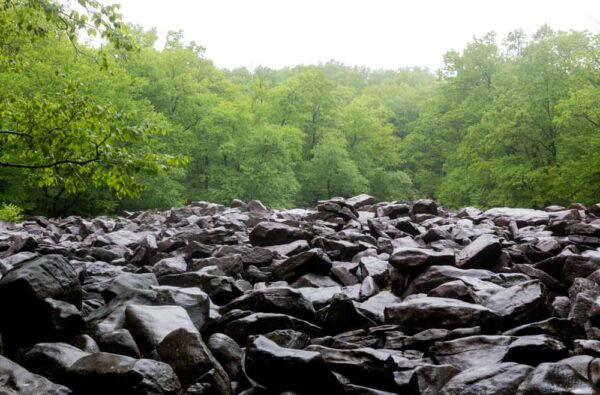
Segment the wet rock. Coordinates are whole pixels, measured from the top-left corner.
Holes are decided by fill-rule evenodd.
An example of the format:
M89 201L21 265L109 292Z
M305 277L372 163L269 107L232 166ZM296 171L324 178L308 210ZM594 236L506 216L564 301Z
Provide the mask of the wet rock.
M495 274L491 271L479 269L462 269L450 266L432 266L427 268L413 279L404 290L391 288L398 296L406 296L419 293L426 293L444 283L455 280L459 280L464 277L471 277L486 281L489 281L495 278Z
M286 287L279 288L269 288L251 291L234 300L220 310L225 313L234 309L246 310L258 312L275 313L287 314L310 322L314 322L315 316L315 311L312 305L299 291Z
M281 280L289 282L294 282L300 277L308 273L327 275L331 269L332 263L328 256L320 249L311 249L311 250L297 254L278 263L274 267L271 273L274 280Z
M215 333L208 338L207 346L226 372L231 380L236 380L240 373L241 363L243 356L243 351L237 343L233 339L226 335L221 333Z
M376 323L357 310L352 301L342 294L338 294L333 299L330 305L326 309L322 323L322 327L327 333L336 334L347 331L366 328L377 325Z
M110 393L145 394L151 393L162 394L177 394L180 389L180 384L173 370L168 364L148 359L136 359L121 355L106 353L95 353L81 358L70 367L68 373L67 386L77 392L97 395Z
M530 336L522 336L511 343L504 359L507 362L515 362L532 366L536 366L541 363L546 362L554 362L566 358L569 353L567 347L560 341L547 335L534 335Z
M441 364L450 364L462 370L485 365L492 365L502 362L506 355L513 338L506 336L497 336L482 335L478 336L471 336L448 341L440 342L435 343L431 348L431 352L435 360Z
M328 276L312 273L307 273L291 284L291 288L295 288L312 287L316 288L325 287L339 286L341 285Z
M53 381L61 383L65 381L65 374L70 367L81 358L90 354L71 345L64 343L38 343L31 348L23 357L23 365L32 372L39 374Z
M0 281L0 328L6 351L10 353L20 346L24 346L47 340L57 340L56 321L61 319L61 314L64 320L69 320L68 315L75 313L57 301L65 302L72 305L76 308L80 308L82 303L82 294L81 287L74 269L64 257L56 255L47 255L24 263L14 268L5 275ZM46 301L50 297L54 302Z
M499 315L502 319L503 327L508 328L522 324L529 321L534 321L548 317L549 313L548 303L548 299L545 288L539 281L534 280L510 287L498 292L493 295L485 302L485 306Z
M440 252L432 250L417 248L401 248L394 251L389 260L389 263L396 268L403 271L420 270L433 265L455 265L455 257L453 253L446 251Z
M596 394L599 390L584 377L571 367L565 364L555 363L543 363L535 368L531 373L521 384L518 389L517 394L527 395L540 394L555 394L559 393L566 394Z
M515 221L519 227L541 225L546 225L549 220L549 213L539 210L512 208L501 207L503 208L494 208L486 211L482 215L492 219L498 225L508 224L511 221Z
M445 328L450 329L468 326L478 326L491 329L496 327L499 323L499 316L489 309L477 304L468 303L453 299L443 298L427 297L423 296L407 300L401 303L386 307L384 310L385 322L400 325L415 332L430 328Z
M376 317L379 323L384 321L384 311L386 307L395 304L400 303L401 299L397 297L388 291L382 291L377 294L360 303L356 305L359 310L366 311L370 317Z
M45 395L62 395L73 394L69 388L54 383L42 376L30 372L7 358L0 356L0 392L7 394L38 395L42 394Z
M183 257L178 256L176 257L166 258L162 259L152 266L152 272L158 277L165 275L173 274L177 274L184 273L187 269L187 264L183 258Z
M398 365L390 353L369 348L360 348L343 350L330 348L316 345L310 345L307 350L318 352L324 360L328 368L347 377L352 379L353 383L370 387L386 390L395 389L396 385L394 381L394 371L398 369Z
M158 284L156 277L153 273L136 274L132 273L128 273L117 276L106 289L102 291L102 295L105 300L109 301L118 295L123 293L128 290L141 289L149 289L153 286L157 286Z
M308 240L311 238L309 233L301 229L289 226L283 223L271 222L261 222L255 226L249 234L250 242L256 246L268 246L284 244L292 242L296 240Z
M278 345L285 348L302 349L306 348L310 343L310 337L305 333L290 329L283 329L281 330L276 330L265 334L265 337L274 342Z
M411 208L411 212L412 216L420 214L438 215L438 209L437 205L434 200L426 199L421 199L414 203Z
M210 266L216 266L220 275L233 277L243 272L243 263L242 256L238 254L216 258L212 257L192 260L187 266L187 271L199 271Z
M289 257L305 251L307 251L311 248L307 240L297 240L290 243L277 245L264 247L273 253L279 255L283 257Z
M476 366L465 370L452 377L443 387L440 393L444 395L484 395L507 394L515 394L520 385L527 377L534 368L525 365L521 365L514 363L498 363L494 364L481 366Z
M476 239L458 253L456 257L456 266L463 268L489 268L494 266L501 254L502 246L497 237L487 234L483 234Z
M197 331L184 308L177 306L151 306L128 304L125 311L127 323L127 327L133 336L143 356L152 356L167 334L177 329L185 329L193 333Z
M441 389L446 383L461 371L452 365L424 365L416 368L409 382L410 392L423 395L430 395L439 394Z
M79 335L75 336L71 339L70 344L74 346L83 351L90 353L100 352L99 346L93 338L88 335Z
M199 288L209 296L212 301L220 305L225 304L242 294L235 284L235 280L231 277L207 274L199 272L187 272L180 274L166 275L159 278L157 282L161 285L183 288Z
M251 335L263 335L275 330L290 329L308 334L312 337L319 336L322 331L320 327L303 320L285 314L269 313L253 313L243 317L233 320L226 324L223 331L227 335L231 337L241 344L245 343L247 337Z
M102 334L97 339L98 345L103 352L119 354L135 358L140 358L141 354L136 342L128 329L118 329L114 331Z
M361 258L359 263L360 273L363 279L367 277L372 277L379 287L384 287L388 284L389 280L389 270L390 266L387 262L378 258L370 256L365 256Z
M225 371L219 363L214 357L200 336L198 332L189 330L185 328L179 328L166 335L161 342L157 350L161 360L169 364L175 372L181 383L184 387L197 381L203 381L205 374L211 372L209 382L212 391L222 394L232 394L230 379Z
M273 392L294 391L309 393L333 393L338 392L339 385L335 377L328 368L320 353L313 351L298 350L281 347L263 336L258 336L249 340L245 356L245 371L250 378ZM307 380L308 376L312 379Z

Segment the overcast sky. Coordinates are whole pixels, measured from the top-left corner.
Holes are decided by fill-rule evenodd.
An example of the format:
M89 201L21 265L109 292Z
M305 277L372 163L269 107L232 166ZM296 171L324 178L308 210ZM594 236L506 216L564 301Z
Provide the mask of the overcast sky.
M347 64L390 69L412 66L423 66L435 70L442 66L442 54L451 49L461 50L473 36L480 36L493 29L501 39L510 31L520 28L531 34L544 23L561 30L586 30L600 34L600 0L308 0L111 0L121 4L121 11L127 21L142 25L147 28L156 27L163 38L168 30L183 30L185 37L207 48L206 57L214 61L217 66L231 68L242 66L253 68L260 65L275 68L323 62L333 59Z

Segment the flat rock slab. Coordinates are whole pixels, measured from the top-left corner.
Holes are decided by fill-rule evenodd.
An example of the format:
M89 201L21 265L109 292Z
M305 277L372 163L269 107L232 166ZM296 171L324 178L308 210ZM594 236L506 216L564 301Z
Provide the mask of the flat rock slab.
M454 299L431 297L418 297L384 308L385 322L391 324L397 324L413 332L417 332L431 328L441 328L452 329L456 328L478 326L486 328L493 328L498 326L499 322L499 315L487 308L480 305L464 302Z

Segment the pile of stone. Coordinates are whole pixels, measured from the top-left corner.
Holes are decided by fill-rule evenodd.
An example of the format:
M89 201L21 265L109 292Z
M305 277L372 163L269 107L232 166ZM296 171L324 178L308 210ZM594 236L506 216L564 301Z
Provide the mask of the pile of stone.
M124 213L119 218L33 218L20 224L0 223L0 393L33 394L317 394L596 394L600 384L600 206L547 207L543 210L498 208L483 212L473 207L451 212L428 200L406 203L379 203L363 194L353 198L322 201L313 209L269 210L257 201L246 203L237 200L228 206L200 202L165 212Z

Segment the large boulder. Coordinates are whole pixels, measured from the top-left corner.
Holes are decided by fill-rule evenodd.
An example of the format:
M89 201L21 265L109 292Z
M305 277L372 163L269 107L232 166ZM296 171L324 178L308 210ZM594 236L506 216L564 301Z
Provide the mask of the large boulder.
M388 262L397 269L403 271L411 271L421 270L427 267L435 265L454 265L455 261L455 257L452 252L444 251L440 252L428 249L416 248L401 248L394 250Z
M0 356L0 393L5 394L34 395L65 395L73 393L69 388L54 383L42 376L30 372L24 368L5 357Z
M64 257L57 255L47 255L18 265L8 272L0 281L0 332L3 338L6 352L10 353L20 347L32 345L36 342L61 340L61 331L56 328L57 322L67 325L60 314L72 316L82 304L82 290L76 272L73 267ZM71 311L64 303L74 306L75 312ZM58 306L59 302L65 302Z
M456 266L463 268L490 268L494 266L501 254L502 246L498 238L489 234L483 234L459 252L456 257Z
M135 395L158 394L177 394L181 387L177 377L172 368L166 363L148 359L136 359L116 354L104 353L95 353L81 358L70 367L66 382L68 386L78 393L98 395L123 393Z
M491 330L498 327L499 321L499 315L487 308L477 304L469 303L454 299L431 297L422 296L409 299L403 302L386 307L384 313L386 323L397 324L409 331L414 333L431 328L445 328L449 329L465 327L479 326Z
M256 246L269 246L289 243L298 240L309 240L311 237L310 233L301 229L290 226L282 223L274 222L261 222L255 226L249 234L250 242Z
M232 301L220 310L225 313L234 309L247 310L258 312L273 313L279 313L293 316L313 323L315 319L315 311L313 305L298 290L287 287L276 287L254 290L247 293Z
M515 394L519 386L527 377L533 369L531 367L514 363L496 363L477 366L464 370L453 377L444 385L440 393L444 395L482 395Z
M168 334L177 329L185 329L193 333L197 331L187 312L182 307L176 306L152 306L128 304L125 311L127 323L127 327L133 336L140 349L143 356L153 356L157 348Z
M270 391L276 393L287 391L296 391L302 393L338 393L338 385L337 380L333 374L328 368L321 354L317 352L284 348L263 336L258 336L248 340L244 362L246 374L252 379L265 387Z

